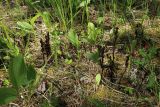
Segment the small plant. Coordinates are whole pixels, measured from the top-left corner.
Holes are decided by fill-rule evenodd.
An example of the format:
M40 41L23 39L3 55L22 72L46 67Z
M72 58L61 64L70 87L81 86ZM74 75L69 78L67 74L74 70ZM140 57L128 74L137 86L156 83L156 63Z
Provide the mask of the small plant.
M60 32L56 30L58 29L56 27L55 29L52 33L51 31L51 36L52 40L54 40L51 47L54 59L56 67L57 65L58 67L58 55L62 55L63 51L62 53L62 50L60 50L60 43L61 45L60 36Z
M139 89L142 85L144 80L147 79L147 83L146 88L150 90L153 90L155 93L154 92L155 96L158 96L158 91L159 93L160 86L156 78L157 78L156 75L156 71L155 66L156 65L152 64L152 60L155 56L157 52L157 48L153 46L151 47L147 50L143 49L139 49L139 54L141 58L139 59L135 59L133 60L134 64L136 64L140 70L143 70L140 72L144 72L144 76L140 83L139 82L139 87L138 85ZM157 98L158 100L158 97Z
M0 23L0 27L1 29L4 33L1 35L0 40L0 46L1 44L0 48L2 51L3 52L9 54L7 55L15 56L19 54L19 49L15 43L14 44L14 39L10 36L13 32L2 23Z
M76 33L73 29L70 29L68 33L68 38L71 44L76 48L78 56L79 59L80 57L80 49L79 51L80 47L80 43L81 43L79 39L77 34Z
M13 86L11 87L4 87L0 88L0 105L7 104L12 101L14 101L18 97L20 93L20 89L23 87L32 87L34 82L36 78L36 72L32 66L25 63L24 60L23 56L22 55L18 55L11 59L9 66L9 77L11 78L9 78Z
M8 87L10 84L9 80L8 79L4 79L2 84L3 84L4 87Z
M152 60L155 56L157 52L157 48L153 46L154 47L152 47L147 50L143 49L139 49L139 54L142 58L134 60L134 62L137 66L138 65L139 68L143 67L147 67L150 71L151 70L151 66L153 65L150 64Z
M134 89L130 87L125 87L124 91L130 95L132 95L134 93Z
M100 83L101 79L101 74L97 74L95 80L96 78L96 85L97 87Z
M100 38L101 30L95 27L95 25L93 23L89 22L87 28L87 35L88 35L87 39L89 43L93 45L97 43L98 43L98 39Z
M68 33L68 38L71 44L77 48L75 49L79 49L80 47L80 42L78 38L78 36L73 29L70 29Z
M22 22L18 21L17 23L19 30L20 28L23 32L24 31L28 33L32 33L34 29L32 25L26 22Z
M96 63L99 63L99 55L98 51L94 51L96 52L89 52L86 54L87 58L91 60Z

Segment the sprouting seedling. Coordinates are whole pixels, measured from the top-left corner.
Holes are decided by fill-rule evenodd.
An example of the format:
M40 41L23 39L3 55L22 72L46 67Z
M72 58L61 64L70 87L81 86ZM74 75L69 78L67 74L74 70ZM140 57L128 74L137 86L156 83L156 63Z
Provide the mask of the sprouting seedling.
M96 85L97 87L100 83L101 79L101 74L97 73L99 74L97 74L95 80L96 78Z
M68 38L70 42L76 49L77 53L77 57L80 58L80 49L79 51L80 47L81 41L80 41L78 36L74 30L72 29L70 29L68 33Z
M80 40L79 42L78 36L74 30L72 29L70 29L68 33L68 38L71 44L77 48L78 50L80 46Z
M90 44L94 44L97 43L98 38L100 33L101 33L100 29L97 29L93 23L89 22L87 28L87 35L88 35L87 39Z

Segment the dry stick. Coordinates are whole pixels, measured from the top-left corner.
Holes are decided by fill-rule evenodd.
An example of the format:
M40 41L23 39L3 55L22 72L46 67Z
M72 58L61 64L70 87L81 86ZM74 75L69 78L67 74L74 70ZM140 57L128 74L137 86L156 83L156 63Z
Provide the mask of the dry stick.
M98 46L98 51L100 59L99 58L99 63L101 67L102 71L102 73L105 67L104 66L104 57L105 47L103 46L98 45L97 48Z
M118 27L117 27L115 28L114 29L114 33L113 31L114 35L113 46L113 53L112 54L113 58L113 62L114 62L115 56L115 49L118 36Z
M47 57L48 58L51 54L50 39L50 36L48 31L45 37L46 41L45 39L45 49Z
M41 46L41 50L43 57L43 64L45 64L45 44L41 38L40 42Z
M111 81L111 82L115 82L115 78L114 80L115 76L115 65L114 60L110 59L112 58L110 57L109 67L110 75L109 73Z
M114 72L115 74L115 69L114 71L115 65L114 61L115 57L115 52L116 44L118 36L118 27L116 27L112 30L114 30L113 33L114 38L113 39L113 47L112 58L113 56L112 60L110 56L109 60L110 59L109 67L110 65L109 69L110 67L110 74L109 74L111 78L111 81L114 82L113 78L115 77Z

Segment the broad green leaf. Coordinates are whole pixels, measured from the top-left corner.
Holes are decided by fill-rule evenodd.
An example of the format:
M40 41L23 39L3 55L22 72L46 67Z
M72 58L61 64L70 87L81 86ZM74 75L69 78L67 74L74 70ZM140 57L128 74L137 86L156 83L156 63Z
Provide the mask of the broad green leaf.
M12 101L13 101L17 98L18 94L16 89L12 88L0 88L0 105L7 104Z
M99 85L101 80L101 74L97 74L96 77L96 85Z
M21 85L25 85L27 82L27 70L24 60L23 56L19 55L20 56L17 56L11 59L9 67L9 73L10 79L12 83L14 86L15 87L18 89Z
M24 59L22 55L19 55L11 59L9 67L9 74L11 82L16 89L17 89L22 86L27 85L31 82L36 79L36 72L34 68L32 68L34 67L30 65L26 65L24 61Z
M89 22L87 27L88 29L87 28L88 37L88 41L93 44L94 43L96 42L97 38L97 29L96 29L94 24L90 22Z
M93 23L89 22L88 25L88 35L92 34L93 32L94 34L95 29L95 25Z
M26 22L19 22L18 20L17 24L18 26L21 30L28 31L29 32L33 30L33 26L30 24Z
M78 36L77 35L73 29L70 29L68 33L68 38L72 45L76 47L77 48L79 48L80 44L79 39L78 41Z

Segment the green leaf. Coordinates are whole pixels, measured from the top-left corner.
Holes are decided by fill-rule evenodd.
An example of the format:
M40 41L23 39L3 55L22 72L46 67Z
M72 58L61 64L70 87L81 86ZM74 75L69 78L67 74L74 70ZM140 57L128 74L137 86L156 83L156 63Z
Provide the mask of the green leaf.
M78 36L77 35L73 29L70 29L68 33L68 38L72 45L76 47L77 48L79 48L80 44L79 39L78 41Z
M72 59L65 59L65 63L69 65L73 62Z
M26 22L19 22L18 20L17 24L20 29L25 31L30 32L32 29L33 31L33 26L30 24Z
M0 88L0 105L7 104L12 101L13 101L17 98L18 94L17 90L13 88Z
M27 76L28 82L30 82L36 79L36 71L33 66L29 65L27 65Z
M99 53L97 51L93 53L88 52L86 55L88 58L89 59L96 63L100 62L99 61Z
M99 85L101 80L101 74L97 74L96 77L96 85Z
M98 24L102 24L104 22L105 18L103 17L98 17L97 22Z
M94 34L95 29L95 25L93 23L89 22L87 27L88 29L88 34L91 39L92 35L93 34Z
M5 52L6 50L8 52L7 50L9 49L9 54L13 56L17 55L19 52L19 48L10 41L12 41L10 37L9 39L11 40L9 40L6 38L4 38L0 37L0 49Z
M3 84L5 86L9 86L10 83L8 79L4 79Z
M145 61L141 61L140 59L135 59L134 62L134 64L138 65L140 67L144 66L146 63Z
M133 94L134 90L132 87L125 87L124 91L130 93L128 94Z
M147 54L144 49L139 49L139 54L143 57L145 58L146 56L147 58Z
M84 7L88 5L89 4L91 0L84 0L80 3L79 7Z
M137 42L136 40L132 40L131 45L131 52L133 52L136 46Z
M51 27L51 21L49 12L43 12L42 15L43 20L46 26L50 29Z
M1 35L0 38L0 49L7 49L8 48L5 40L4 41L4 37L3 39Z
M20 56L17 56L11 59L9 67L9 73L10 79L13 85L17 88L18 88L22 85L25 85L27 82L27 71L23 56L19 55Z
M33 26L35 22L41 15L41 13L37 13L30 21L31 25Z
M156 83L156 74L154 72L150 72L152 73L150 74L148 79L147 88L154 88L154 87Z
M88 42L92 43L93 44L96 42L97 38L97 29L96 29L94 24L90 22L89 22L87 27L88 29L87 28L88 38Z
M21 86L29 84L31 82L36 79L36 72L34 68L30 65L26 65L24 61L24 59L22 55L19 55L11 59L9 67L9 75L11 82L16 89L20 88Z
M154 58L157 52L157 48L155 47L151 47L150 49L149 47L148 54L149 52L148 56L150 59Z

